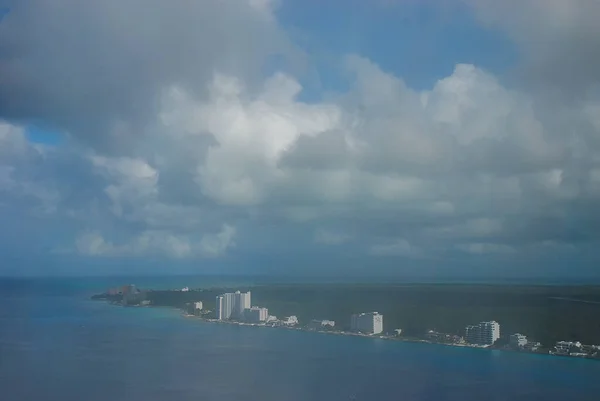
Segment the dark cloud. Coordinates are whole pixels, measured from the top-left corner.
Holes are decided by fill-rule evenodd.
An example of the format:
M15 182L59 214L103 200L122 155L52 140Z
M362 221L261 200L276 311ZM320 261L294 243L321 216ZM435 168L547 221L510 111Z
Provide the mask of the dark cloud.
M597 22L600 12L600 3L593 0L510 0L506 1L484 0L463 0L474 7L477 15L488 26L501 29L520 46L524 76L521 83L549 95L558 93L558 96L575 96L579 98L600 82L600 26Z
M42 1L38 0L25 0L10 3L10 12L0 26L0 77L0 117L23 121L38 120L47 127L67 131L72 135L115 147L131 146L129 136L140 136L148 123L157 114L162 91L171 84L183 85L191 93L202 93L215 71L236 75L249 82L260 76L262 64L269 54L290 54L291 48L280 34L268 8L242 1L226 0L164 2L160 0L111 0L89 3L73 0Z

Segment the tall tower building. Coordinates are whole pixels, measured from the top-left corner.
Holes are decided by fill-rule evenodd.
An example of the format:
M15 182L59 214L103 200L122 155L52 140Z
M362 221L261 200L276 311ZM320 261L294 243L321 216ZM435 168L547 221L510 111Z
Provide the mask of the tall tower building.
M241 293L239 290L234 293L234 309L233 313L234 317L239 319L243 317L244 311L251 308L251 294L249 291L245 293Z
M223 320L224 313L223 308L224 310L224 297L221 295L217 296L216 295L215 308L215 318L219 320Z
M232 318L237 319L241 319L245 309L249 309L251 306L251 296L250 292L242 293L239 290L234 293L225 293L216 297L215 317L220 320L227 320Z

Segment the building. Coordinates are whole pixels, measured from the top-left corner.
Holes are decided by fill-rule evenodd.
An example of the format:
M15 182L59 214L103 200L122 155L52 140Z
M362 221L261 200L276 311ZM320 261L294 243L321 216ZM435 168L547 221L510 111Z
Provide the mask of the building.
M309 329L317 330L330 329L334 327L335 327L335 321L329 320L320 320L312 319L308 326Z
M293 315L288 317L283 318L282 323L283 325L292 326L296 325L298 324L298 320L296 316Z
M466 341L472 344L486 345L490 345L494 344L496 340L500 339L500 324L494 321L490 321L488 322L481 322L477 325L470 325L465 328L465 337Z
M480 340L479 330L479 326L477 325L470 325L465 327L465 340L469 343L474 344L478 344Z
M224 320L224 297L221 295L217 296L216 295L215 306L215 318L219 320Z
M245 309L251 308L251 292L243 293L237 291L234 293L225 293L216 297L215 308L215 317L220 320L237 319L243 318Z
M216 297L215 306L215 315L216 319L221 320L227 320L232 317L233 307L234 300L233 293L226 293Z
M522 348L526 346L528 342L527 338L526 336L519 333L515 333L510 336L510 340L509 342L512 348Z
M527 344L525 344L524 348L527 350L535 352L536 351L540 348L541 348L542 344L539 342L534 341L530 341L528 340Z
M238 318L242 318L245 310L251 308L251 292L242 293L239 291L234 292L234 300L233 313L234 317Z
M480 338L482 344L491 345L495 343L500 337L500 324L494 321L490 321L488 322L480 322L480 331L481 329Z
M558 341L555 346L556 354L565 355L570 355L571 353L578 352L582 345L580 342L560 341Z
M249 322L254 323L258 323L267 321L268 317L269 317L267 308L265 308L254 306L255 307L246 308L244 312L244 319Z
M351 330L358 332L372 334L380 334L383 330L383 316L377 312L371 312L367 313L353 314L351 317Z

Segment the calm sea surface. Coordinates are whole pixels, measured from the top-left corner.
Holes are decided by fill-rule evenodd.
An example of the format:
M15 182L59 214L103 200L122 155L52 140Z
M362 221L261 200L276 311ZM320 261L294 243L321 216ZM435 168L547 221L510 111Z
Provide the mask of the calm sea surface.
M0 400L59 400L64 401L105 400L219 400L276 401L297 400L458 400L462 401L523 400L600 400L600 362L566 358L396 342L292 331L213 324L182 318L177 312L168 309L122 308L88 300L90 295L111 285L123 284L123 279L58 280L0 280ZM216 280L210 283L179 283L174 278L172 282L161 282L163 288L176 288L181 286L243 284L242 280Z

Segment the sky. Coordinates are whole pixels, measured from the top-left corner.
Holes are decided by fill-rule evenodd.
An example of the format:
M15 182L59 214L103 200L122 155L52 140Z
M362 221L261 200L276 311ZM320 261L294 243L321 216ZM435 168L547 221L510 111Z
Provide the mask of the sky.
M0 0L0 275L243 274L472 278L533 277L599 278L600 209L600 3L592 0L325 0L207 0L203 1L111 0L90 3L77 0Z

